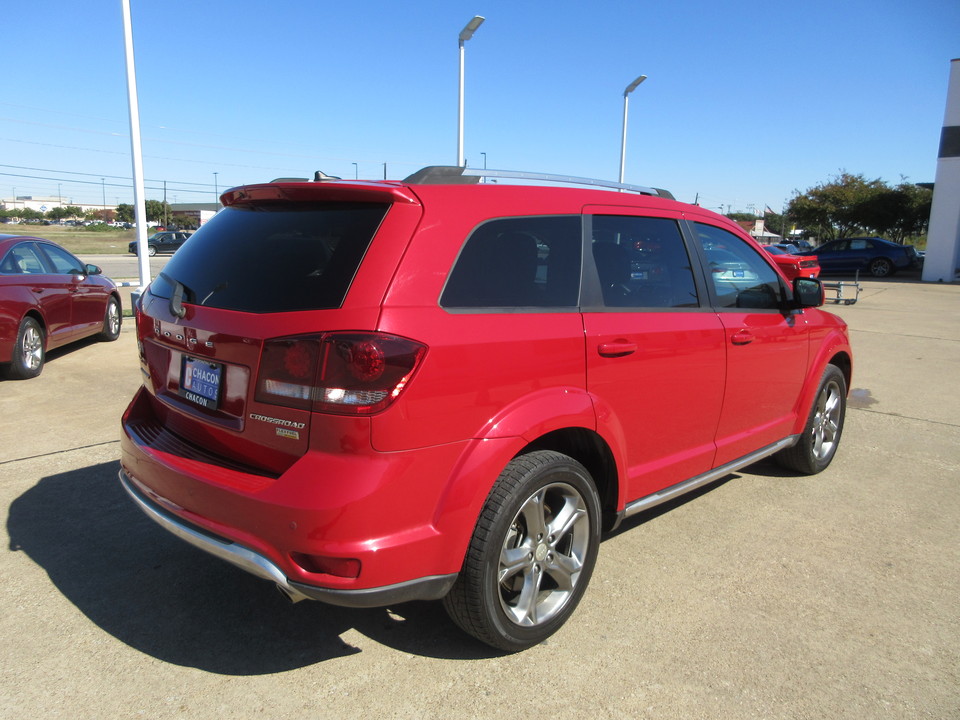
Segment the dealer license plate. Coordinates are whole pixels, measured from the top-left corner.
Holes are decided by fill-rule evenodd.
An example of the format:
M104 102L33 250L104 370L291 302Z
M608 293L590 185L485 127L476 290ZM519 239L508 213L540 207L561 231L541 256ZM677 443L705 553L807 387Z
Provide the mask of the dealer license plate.
M223 365L188 356L183 356L180 389L180 395L202 407L215 410L219 404L221 383L223 374Z

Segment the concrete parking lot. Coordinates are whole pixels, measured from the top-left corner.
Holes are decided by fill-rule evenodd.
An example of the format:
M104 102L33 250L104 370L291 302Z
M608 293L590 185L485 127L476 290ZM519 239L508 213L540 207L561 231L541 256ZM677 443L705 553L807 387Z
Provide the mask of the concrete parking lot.
M849 322L856 357L853 389L842 446L833 466L817 477L792 477L770 462L753 466L693 497L632 519L603 543L591 586L570 623L546 643L518 655L500 656L458 632L436 602L373 610L350 610L313 603L290 604L268 584L203 554L157 528L128 501L117 483L119 415L140 381L131 322L115 344L89 343L53 353L41 377L27 382L0 381L0 497L7 543L0 557L0 718L496 717L711 718L960 718L960 285L926 285L897 279L867 282L856 305L831 307Z

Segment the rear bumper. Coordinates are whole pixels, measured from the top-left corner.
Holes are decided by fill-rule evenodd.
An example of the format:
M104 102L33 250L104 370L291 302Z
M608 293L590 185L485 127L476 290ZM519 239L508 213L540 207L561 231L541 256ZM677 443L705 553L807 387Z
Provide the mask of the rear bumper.
M337 427L327 424L315 444L329 449L310 450L280 474L265 473L217 455L162 425L153 413L156 401L142 387L123 416L121 439L121 482L138 506L155 521L180 538L259 577L275 582L295 599L312 598L339 605L363 607L443 597L459 573L476 518L474 493L482 503L488 488L471 488L470 498L450 487L452 477L462 477L456 469L468 444L459 443L381 454L362 441L363 431L339 437Z
M311 599L342 606L363 608L384 606L416 600L432 600L442 598L449 591L456 579L457 574L426 577L382 587L349 590L325 588L290 580L279 566L264 555L233 541L216 535L173 514L151 499L122 469L118 475L122 486L138 507L150 518L171 533L200 549L224 560L258 577L273 582L293 600Z

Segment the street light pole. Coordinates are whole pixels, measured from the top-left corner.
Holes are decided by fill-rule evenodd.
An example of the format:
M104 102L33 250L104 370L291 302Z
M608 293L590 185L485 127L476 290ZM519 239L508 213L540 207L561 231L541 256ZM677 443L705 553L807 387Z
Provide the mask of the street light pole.
M623 95L624 99L623 110L623 122L620 163L619 182L624 183L626 145L627 129L628 105L628 97L639 85L647 79L647 75L641 75L625 88Z
M215 180L215 194L216 202L219 203L218 179L218 172L213 172L213 173Z
M465 167L464 152L464 72L465 42L469 40L480 25L484 22L485 18L481 16L475 16L461 31L459 35L459 90L458 113L458 134L457 167Z

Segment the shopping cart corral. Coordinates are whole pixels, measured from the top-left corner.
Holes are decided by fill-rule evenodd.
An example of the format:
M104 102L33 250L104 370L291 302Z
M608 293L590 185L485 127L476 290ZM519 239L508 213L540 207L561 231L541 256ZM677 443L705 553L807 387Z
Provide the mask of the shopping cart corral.
M822 285L825 291L826 300L838 304L852 305L857 302L860 292L862 288L859 282L859 271L857 271L854 281L822 282ZM834 293L833 297L829 296L831 292Z

